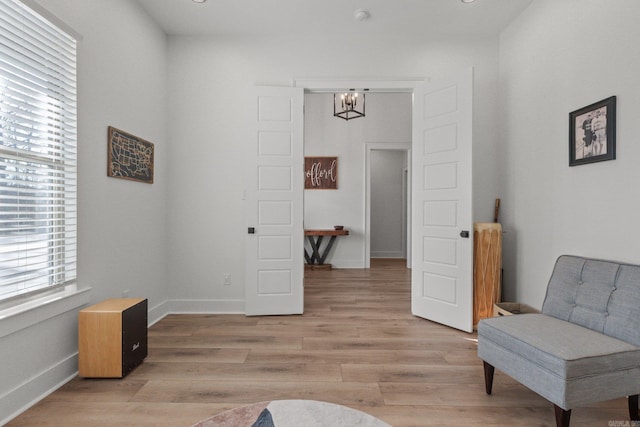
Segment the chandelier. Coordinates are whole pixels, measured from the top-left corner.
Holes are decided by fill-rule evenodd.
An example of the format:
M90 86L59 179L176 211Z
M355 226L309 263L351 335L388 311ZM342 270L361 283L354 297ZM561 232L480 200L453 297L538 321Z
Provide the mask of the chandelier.
M334 94L334 116L339 117L345 120L349 120L360 117L365 117L365 95L363 92L360 96L354 89L350 89L349 92L338 94ZM360 104L361 109L359 112L357 108Z

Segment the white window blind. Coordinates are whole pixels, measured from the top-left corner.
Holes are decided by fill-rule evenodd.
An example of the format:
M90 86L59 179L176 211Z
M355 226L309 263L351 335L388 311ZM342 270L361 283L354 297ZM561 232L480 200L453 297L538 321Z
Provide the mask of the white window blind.
M17 0L0 0L0 300L68 283L76 279L77 216L76 211L76 153L77 125L76 96L76 43L75 39Z

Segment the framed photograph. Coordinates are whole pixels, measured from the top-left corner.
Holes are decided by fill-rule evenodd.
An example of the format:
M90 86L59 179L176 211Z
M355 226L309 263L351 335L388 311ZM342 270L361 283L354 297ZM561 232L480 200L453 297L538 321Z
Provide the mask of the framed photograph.
M337 161L337 157L305 157L304 171L305 173L305 189L337 189L337 180L338 176Z
M616 97L613 96L572 112L569 115L569 166L573 166L602 161L615 159L616 113Z
M110 126L108 128L108 155L107 176L137 181L152 184L154 177L154 144Z

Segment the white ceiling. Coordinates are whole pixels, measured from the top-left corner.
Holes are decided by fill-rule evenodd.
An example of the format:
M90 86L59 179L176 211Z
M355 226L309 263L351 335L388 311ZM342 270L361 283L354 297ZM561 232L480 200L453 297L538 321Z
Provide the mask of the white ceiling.
M263 36L269 35L300 36L306 35L327 37L390 36L424 38L457 35L470 35L477 36L496 35L530 4L532 0L477 0L473 3L464 4L459 0L208 0L201 5L190 0L137 0L153 19L170 35ZM362 22L355 21L354 12L358 9L368 9L371 18Z

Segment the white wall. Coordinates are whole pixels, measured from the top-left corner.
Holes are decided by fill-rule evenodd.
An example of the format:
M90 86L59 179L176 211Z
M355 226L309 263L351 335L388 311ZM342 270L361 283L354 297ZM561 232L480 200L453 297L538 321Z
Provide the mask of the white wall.
M402 206L406 203L403 183L405 176L404 170L407 166L407 151L385 150L372 150L370 159L371 203L371 244L371 258L401 258L405 256L406 244L406 236L402 235L406 233L406 206Z
M486 221L492 217L492 208L499 183L494 153L497 142L496 125L498 52L497 39L400 40L389 37L353 39L308 38L217 39L182 37L170 37L169 44L170 155L171 159L169 220L170 236L169 250L171 294L184 307L197 303L201 309L242 309L241 302L244 298L244 249L245 223L243 210L245 122L248 87L257 84L290 86L296 78L352 78L385 77L389 78L438 77L473 66L475 70L476 113L474 119L474 141L479 161L474 166L474 177L479 184L475 192L476 219ZM223 286L223 273L232 273L232 286ZM376 141L388 140L386 135L370 135ZM341 213L338 218L348 226L349 218ZM345 126L345 133L356 131ZM352 128L359 126L355 119Z
M637 24L640 8L638 0L536 0L501 36L500 59L500 79L503 131L503 161L507 168L504 178L506 185L503 201L505 292L507 298L540 307L555 259L563 253L640 263L640 235L636 227L640 201L638 194L640 146L637 142L637 123L640 112L638 76L640 72L640 28ZM613 95L617 95L617 160L573 167L568 167L568 116L570 112Z
M79 221L78 274L80 286L92 286L92 300L96 302L107 298L122 297L123 291L128 290L130 297L149 297L149 306L154 307L166 301L166 223L168 167L168 148L165 142L167 130L166 111L166 36L135 2L123 0L73 2L73 8L66 0L47 0L40 3L82 36L78 46L78 104L79 116L78 143ZM107 129L110 125L155 143L155 168L153 185L106 177Z
M321 94L305 94L305 156L338 156L338 190L305 190L304 215L305 228L312 229L333 228L334 225L344 225L349 231L349 236L338 238L326 261L339 268L363 268L365 264L365 144L381 142L392 143L406 142L411 140L412 98L410 93L370 93L366 95L366 117L346 121L333 116L333 95L325 93Z
M135 3L125 0L87 0L71 2L64 0L41 0L40 4L82 36L78 46L78 96L79 118L78 141L78 216L78 285L83 288L91 287L89 301L94 302L113 297L121 297L123 290L129 290L132 297L147 297L151 308L164 304L167 295L166 244L166 215L167 159L165 107L166 61L166 37ZM26 323L15 332L0 337L0 423L77 372L77 306L58 302L42 309L44 320ZM106 174L107 128L110 124L155 143L155 183L151 185L110 178ZM3 328L12 319L3 319ZM28 319L39 317L29 313Z
M147 296L155 314L177 307L223 310L242 306L244 295L244 215L242 199L247 88L254 84L291 85L294 78L439 77L466 67L474 66L474 220L491 221L495 196L502 199L501 221L505 228L504 243L505 291L507 298L540 307L554 259L564 252L639 263L640 244L635 222L640 205L635 188L640 176L640 145L635 142L635 119L639 117L640 31L635 18L640 15L638 0L537 0L500 36L500 46L495 39L402 40L390 37L343 40L320 38L213 39L176 37L167 40L134 3L127 0L42 0L38 1L83 36L79 49L79 285L92 287L91 301L120 296L126 288L132 296ZM64 310L53 318L0 338L0 413L5 418L74 373L76 366L76 310ZM618 160L568 168L568 112L612 95L618 96ZM153 186L106 177L106 128L110 124L156 143L156 174ZM232 273L232 286L222 286L222 273ZM388 135L372 135L372 141L389 142Z
M149 297L151 321L170 311L219 311L243 309L244 292L244 246L245 224L243 211L245 120L248 87L255 84L291 85L294 78L392 78L439 77L469 67L475 68L474 178L478 184L474 196L475 219L482 221L491 219L493 202L499 185L499 166L494 156L497 145L497 121L498 40L459 37L439 40L399 39L391 37L352 39L311 38L219 39L176 37L168 40L132 0L36 0L82 36L79 46L79 255L78 280L81 288L91 287L90 302L121 296L126 289L131 297ZM77 307L62 307L46 320L0 338L0 379L0 414L6 418L74 375L77 365ZM106 177L106 135L109 124L155 143L155 184L149 185ZM232 273L232 286L222 286L223 273ZM391 141L388 135L370 135L373 141Z

